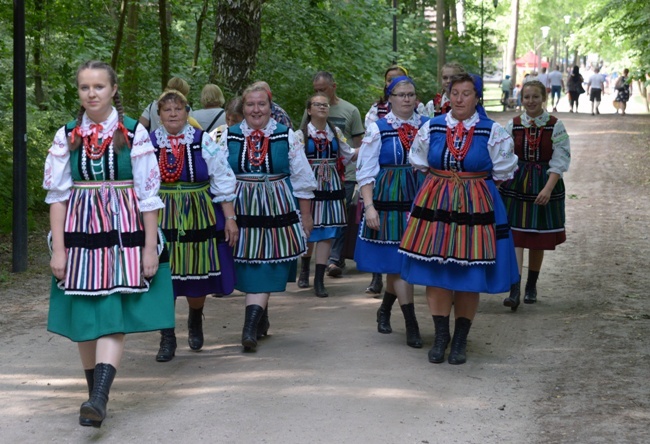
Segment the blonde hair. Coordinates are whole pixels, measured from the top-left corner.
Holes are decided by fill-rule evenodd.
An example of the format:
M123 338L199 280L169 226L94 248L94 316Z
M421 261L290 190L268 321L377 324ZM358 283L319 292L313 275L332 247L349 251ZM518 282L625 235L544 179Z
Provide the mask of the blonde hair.
M190 88L189 84L181 78L177 77L173 77L168 81L166 89L169 90L175 90L179 92L184 96L186 96L189 94Z
M254 92L261 91L265 92L267 96L269 101L270 106L272 99L271 93L267 85L264 85L263 82L255 82L246 88L242 93L241 97L244 102L247 95Z
M200 102L204 108L213 107L223 107L225 102L225 98L221 89L217 85L213 84L206 84L203 88L201 93Z

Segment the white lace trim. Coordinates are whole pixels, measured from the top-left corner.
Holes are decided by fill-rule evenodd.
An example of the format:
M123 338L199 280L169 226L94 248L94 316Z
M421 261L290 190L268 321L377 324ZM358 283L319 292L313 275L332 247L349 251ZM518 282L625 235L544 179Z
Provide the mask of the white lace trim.
M308 132L309 136L313 139L320 138L318 139L323 138L323 134L318 134L317 131L319 131L310 121L308 124ZM334 137L334 133L330 129L329 125L326 125L326 137L330 142L332 141Z
M401 119L393 114L391 110L385 117L386 121L396 130L404 124L408 124L415 127L415 128L419 128L420 124L420 116L414 111L409 119L405 120Z
M475 125L479 122L479 116L477 111L472 116L467 119L463 120L463 125L465 128L469 128ZM459 123L459 120L453 117L451 111L445 115L447 125L453 128Z
M273 134L277 127L277 122L271 118L264 128L261 130L265 137L269 137ZM246 120L243 120L240 126L242 132L245 137L249 137L254 130L248 126Z
M169 141L168 136L170 135L164 127L165 126L159 126L155 131L156 138L158 142L159 148L171 148L171 145ZM186 124L182 131L183 137L181 143L185 145L189 145L193 142L196 130L194 127L186 123Z

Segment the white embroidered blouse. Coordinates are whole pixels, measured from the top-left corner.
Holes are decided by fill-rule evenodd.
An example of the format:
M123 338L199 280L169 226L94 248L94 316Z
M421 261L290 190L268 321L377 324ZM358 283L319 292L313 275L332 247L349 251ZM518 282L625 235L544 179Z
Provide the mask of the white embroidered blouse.
M139 200L139 208L141 212L153 211L165 207L158 195L160 184L160 173L158 164L149 135L144 127L137 123L130 154L135 192ZM71 170L69 145L65 133L65 127L61 127L57 132L46 159L43 186L48 192L45 200L48 204L67 201L70 196L70 190L73 185ZM111 137L118 127L118 114L114 107L106 121L100 123L102 127L101 138ZM90 125L95 123L84 114L80 128L83 137L91 134Z

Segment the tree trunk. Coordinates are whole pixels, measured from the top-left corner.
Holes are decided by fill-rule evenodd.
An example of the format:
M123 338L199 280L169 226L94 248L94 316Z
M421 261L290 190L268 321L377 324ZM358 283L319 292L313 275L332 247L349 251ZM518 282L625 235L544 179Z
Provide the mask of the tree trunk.
M122 103L127 113L133 113L137 112L136 117L139 116L137 96L138 88L138 63L125 63L124 77L120 88ZM133 1L128 3L127 12L127 17L124 55L126 60L137 60L137 31L139 8L139 1Z
M166 0L159 0L159 29L161 37L161 90L164 90L170 77L170 47L169 26L167 18L167 4Z
M459 32L456 1L454 0L449 0L449 9L451 16L450 15L451 30L457 34L455 35L460 35Z
M192 64L192 75L194 75L197 67L199 55L203 23L205 19L207 14L208 4L208 0L203 0L203 4L201 12L196 22L196 31L194 52Z
M212 65L210 77L210 82L227 85L233 92L240 93L247 85L252 72L255 68L257 54L261 40L261 10L264 0L221 0L218 5L216 17L216 32L215 41L212 53Z
M34 9L36 18L35 23L35 28L33 34L34 43L33 46L34 73L34 87L35 103L40 110L46 110L45 100L45 96L43 88L43 79L41 66L42 46L42 37L44 29L44 19L45 15L44 4L44 0L34 0Z
M117 30L115 39L115 43L112 55L111 62L111 66L115 69L117 69L119 59L119 55L124 29L128 8L128 0L121 0L120 16Z
M443 66L446 62L445 58L446 56L446 48L444 22L445 0L436 0L436 36L437 58L437 84L441 86L442 82L441 72Z
M512 85L516 85L517 81L516 76L517 72L516 67L517 36L518 28L519 0L512 0L511 9L511 17L506 58L507 65L504 69L504 74L506 73L510 75Z

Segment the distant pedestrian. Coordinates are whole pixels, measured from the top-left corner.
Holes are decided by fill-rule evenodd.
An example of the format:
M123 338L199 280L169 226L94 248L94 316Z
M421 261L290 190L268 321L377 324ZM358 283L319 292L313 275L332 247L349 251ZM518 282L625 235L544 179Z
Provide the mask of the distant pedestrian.
M600 103L602 99L602 93L604 85L604 81L600 73L600 69L596 67L593 73L590 77L587 83L587 93L589 94L591 103L591 115L600 114L599 107Z
M629 82L628 76L630 71L626 68L623 72L623 75L618 78L615 85L615 89L617 90L617 95L615 101L618 104L617 113L620 108L622 115L626 115L626 105L632 92L631 84Z

